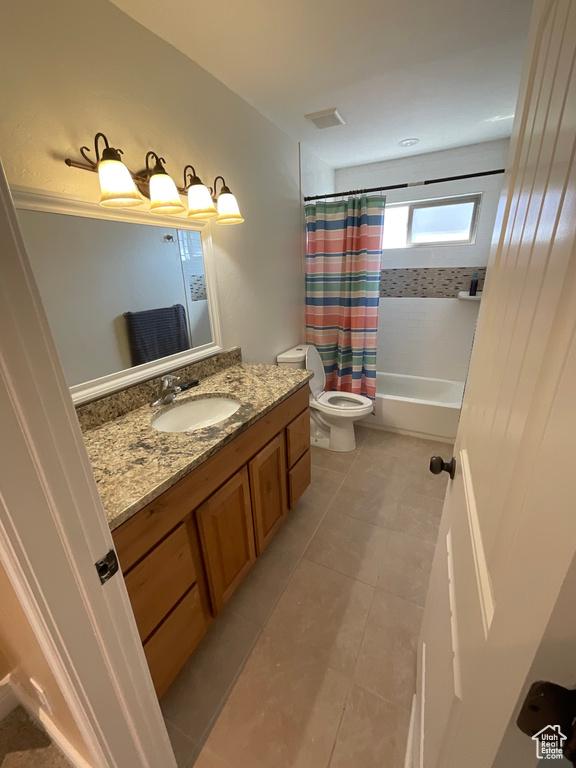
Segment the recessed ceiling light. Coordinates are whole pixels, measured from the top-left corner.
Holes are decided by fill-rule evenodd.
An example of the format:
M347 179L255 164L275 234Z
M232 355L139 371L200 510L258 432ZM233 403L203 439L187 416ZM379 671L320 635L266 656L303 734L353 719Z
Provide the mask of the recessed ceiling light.
M415 145L419 143L419 139L417 138L409 138L399 141L397 146L404 147L410 147Z
M345 124L345 121L339 113L337 109L333 108L334 109L324 110L317 112L304 115L305 118L311 122L316 128L321 129L332 127L334 127Z

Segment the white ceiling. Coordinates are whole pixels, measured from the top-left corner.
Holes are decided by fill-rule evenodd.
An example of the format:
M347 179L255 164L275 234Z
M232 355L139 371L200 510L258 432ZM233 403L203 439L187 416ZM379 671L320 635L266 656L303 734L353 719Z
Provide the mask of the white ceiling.
M333 167L365 163L507 137L510 132L532 4L532 0L365 0L357 5L349 0L244 0L220 0L210 3L186 0L112 0L120 9L188 56ZM318 131L302 115L335 106L346 121L345 125ZM420 144L408 149L398 147L399 140L418 136Z

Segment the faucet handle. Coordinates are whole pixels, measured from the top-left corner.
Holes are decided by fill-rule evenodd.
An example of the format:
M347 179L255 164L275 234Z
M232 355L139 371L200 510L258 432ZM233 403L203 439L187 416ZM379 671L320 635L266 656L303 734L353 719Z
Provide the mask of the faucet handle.
M161 377L161 379L162 384L166 387L171 385L175 382L180 380L180 376L170 375L165 375Z

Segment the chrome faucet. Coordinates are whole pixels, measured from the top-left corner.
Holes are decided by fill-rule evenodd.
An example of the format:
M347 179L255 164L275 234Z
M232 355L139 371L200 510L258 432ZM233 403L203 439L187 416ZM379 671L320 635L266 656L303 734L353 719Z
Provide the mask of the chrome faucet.
M181 392L181 388L173 383L180 380L179 376L169 375L161 376L160 387L158 394L158 399L151 403L152 407L163 405L167 405L172 403L178 393Z

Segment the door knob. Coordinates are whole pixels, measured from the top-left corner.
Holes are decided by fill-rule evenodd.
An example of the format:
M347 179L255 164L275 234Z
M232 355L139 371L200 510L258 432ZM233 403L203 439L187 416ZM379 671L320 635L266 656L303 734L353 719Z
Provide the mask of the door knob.
M441 456L436 455L431 457L430 462L430 470L432 473L437 475L444 471L448 472L451 479L454 479L456 467L456 461L453 456L450 462L445 462Z

